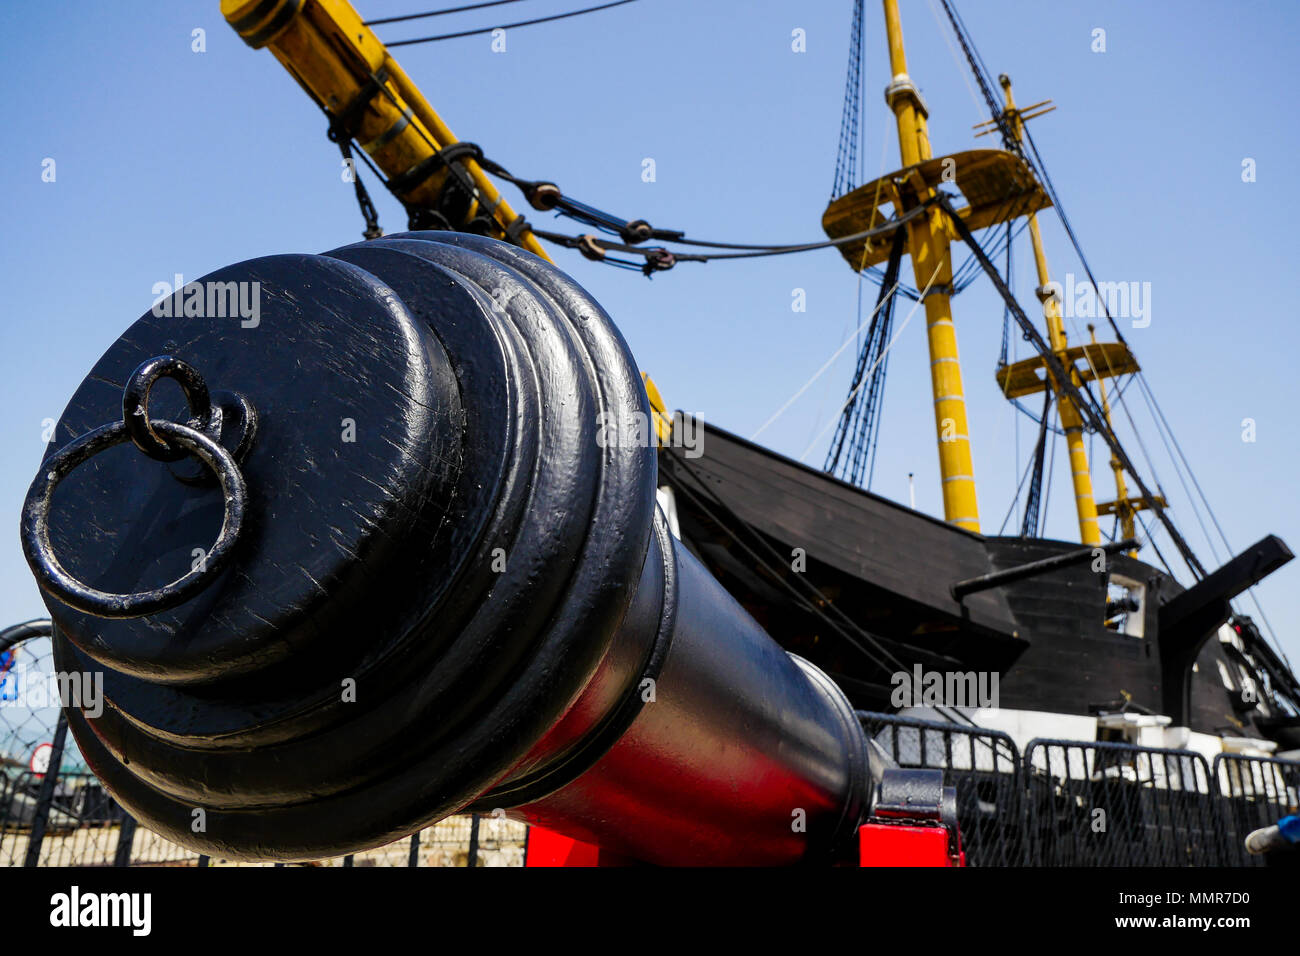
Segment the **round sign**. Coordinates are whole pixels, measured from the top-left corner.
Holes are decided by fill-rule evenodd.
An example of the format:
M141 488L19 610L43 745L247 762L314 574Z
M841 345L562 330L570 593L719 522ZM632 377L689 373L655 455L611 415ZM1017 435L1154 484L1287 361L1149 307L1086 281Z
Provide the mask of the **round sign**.
M35 748L30 761L30 767L31 771L39 775L43 775L48 771L51 759L53 747L51 743L42 743Z

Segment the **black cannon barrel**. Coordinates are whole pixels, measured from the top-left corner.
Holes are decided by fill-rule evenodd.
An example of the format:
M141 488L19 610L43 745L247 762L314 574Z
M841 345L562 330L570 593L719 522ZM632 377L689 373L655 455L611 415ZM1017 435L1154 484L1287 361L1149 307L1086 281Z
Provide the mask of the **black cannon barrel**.
M446 233L409 233L313 255L266 256L216 271L155 305L106 352L69 403L24 509L23 542L54 622L57 669L103 673L105 705L98 713L69 708L69 725L88 763L131 814L169 839L216 857L298 861L382 846L461 809L497 810L644 860L663 864L782 863L825 857L844 847L869 807L868 744L843 693L817 668L782 651L673 535L656 506L656 456L645 389L625 343L605 312L570 278L531 254L486 238Z

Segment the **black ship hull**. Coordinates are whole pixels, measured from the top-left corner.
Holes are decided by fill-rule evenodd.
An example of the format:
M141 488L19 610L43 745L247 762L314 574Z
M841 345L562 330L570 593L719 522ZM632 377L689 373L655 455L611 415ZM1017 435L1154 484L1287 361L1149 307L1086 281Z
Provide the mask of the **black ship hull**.
M998 673L998 707L1088 716L1117 711L1170 715L1175 725L1210 734L1279 738L1284 751L1295 729L1277 723L1252 699L1250 670L1216 636L1227 599L1183 602L1215 605L1199 618L1170 622L1164 613L1185 590L1168 572L1123 554L1075 563L955 598L953 584L1080 550L1076 542L978 535L897 504L712 426L696 421L697 439L690 447L666 447L661 453L661 483L672 489L682 539L780 643L832 673L860 708L885 711L897 703L898 669ZM1275 537L1247 570L1260 576L1290 556ZM1107 608L1118 581L1137 597L1119 625ZM876 660L851 645L866 642Z

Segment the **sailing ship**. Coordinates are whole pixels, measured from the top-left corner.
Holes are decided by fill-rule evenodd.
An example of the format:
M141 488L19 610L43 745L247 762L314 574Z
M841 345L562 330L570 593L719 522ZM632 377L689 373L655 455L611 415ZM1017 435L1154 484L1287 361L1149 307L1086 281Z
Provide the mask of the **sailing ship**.
M930 148L928 106L909 72L898 0L882 0L891 79L883 97L896 122L899 169L864 184L854 182L863 99L862 55L869 33L864 0L852 5L845 103L832 200L821 218L829 247L879 290L823 468L810 467L709 423L669 412L650 378L646 384L658 418L661 500L675 533L782 646L827 670L857 707L1001 730L1023 750L1036 738L1125 742L1151 747L1300 759L1300 687L1283 654L1233 602L1293 556L1281 539L1269 535L1216 569L1203 565L1177 526L1172 507L1136 465L1112 423L1132 381L1146 392L1141 367L1102 294L1086 340L1066 330L1063 289L1050 272L1040 216L1059 215L1094 289L1098 289L1028 125L1053 107L1049 100L1019 107L1007 75L992 78L952 1L940 3L990 117L976 131L996 145L936 157ZM226 16L250 45L269 47L331 118L331 136L350 158L352 142L410 213L410 228L445 228L490 234L546 257L541 239L653 275L691 257L780 253L786 249L695 244L684 234L613 215L568 196L555 183L521 180L454 135L348 3L225 0ZM1034 347L1031 357L1000 362L995 377L1004 397L1037 421L1038 438L1027 466L1020 534L982 533L954 321L954 296L976 276L986 279L1004 300L1006 324ZM942 520L868 491L896 302L908 297L924 312L943 503ZM1039 537L1047 436L1064 437L1077 515L1078 541ZM500 197L491 177L517 185L533 208L556 212L593 230L573 237L533 228ZM1011 291L1011 270L993 263L1027 230L1038 281L1030 309ZM1094 473L1090 440L1109 454L1109 489ZM377 235L372 206L359 185L368 236ZM1192 577L1185 585L1174 575L1169 559L1182 560ZM1160 531L1175 553L1163 554L1153 537ZM954 269L954 255L964 248L968 262ZM960 700L950 690L985 690Z
M1040 217L1059 215L1094 291L1098 289L1028 125L1051 101L1018 106L1009 77L990 75L952 1L939 0L990 116L977 130L997 145L933 156L927 104L908 69L898 0L882 0L891 79L884 99L896 122L899 169L860 185L854 180L863 97L861 59L870 32L864 0L852 2L848 79L833 196L821 219L826 241L785 247L715 243L606 212L567 194L556 183L524 179L490 158L490 149L459 141L370 27L394 20L364 21L346 0L222 0L224 17L251 47L270 50L329 118L329 136L351 168L361 159L408 211L410 229L475 233L508 242L550 261L544 243L653 276L686 261L834 249L877 293L824 465L812 468L694 416L671 411L648 375L644 384L654 416L646 435L658 444L659 504L671 532L780 646L826 672L867 722L892 713L895 743L905 726L974 728L1028 753L1038 741L1129 744L1148 752L1197 754L1209 761L1226 754L1279 763L1300 760L1300 684L1282 652L1234 602L1293 556L1284 542L1270 535L1216 568L1204 566L1179 529L1171 504L1130 456L1113 423L1133 384L1149 395L1139 363L1102 294L1086 339L1066 325L1064 288L1052 278ZM1024 507L1019 535L986 534L980 516L954 319L957 293L981 276L1003 300L1005 327L1029 342L1034 354L996 368L998 390L1036 422L1038 437L1024 471ZM898 300L910 300L924 317L943 505L942 519L869 491ZM1044 472L1051 435L1063 437L1069 463L1079 539L1068 541L1041 537ZM1142 784L1144 797L1159 803L1178 775L1137 760L1086 767L1093 778ZM1035 306L1027 308L1011 287L1011 270L994 262L1027 232L1036 270ZM535 227L502 196L497 182L517 186L532 209L560 215L590 231L569 235ZM383 236L363 178L353 178L368 240ZM1106 481L1095 477L1090 442L1109 454ZM988 771L975 756L964 766L948 752L941 767ZM1191 578L1180 582L1168 558L1183 562ZM1280 804L1297 802L1294 773Z

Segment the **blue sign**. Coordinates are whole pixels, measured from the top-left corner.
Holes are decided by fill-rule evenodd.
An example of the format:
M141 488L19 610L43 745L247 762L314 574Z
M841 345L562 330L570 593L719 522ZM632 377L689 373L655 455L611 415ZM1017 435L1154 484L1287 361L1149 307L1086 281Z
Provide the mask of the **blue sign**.
M0 702L11 702L19 699L19 675L13 666L15 662L16 654L13 650L0 655Z

